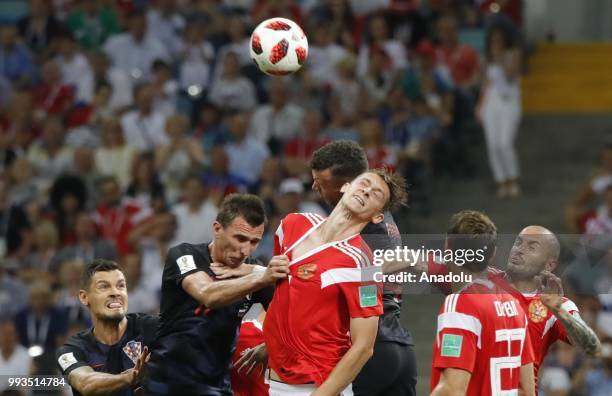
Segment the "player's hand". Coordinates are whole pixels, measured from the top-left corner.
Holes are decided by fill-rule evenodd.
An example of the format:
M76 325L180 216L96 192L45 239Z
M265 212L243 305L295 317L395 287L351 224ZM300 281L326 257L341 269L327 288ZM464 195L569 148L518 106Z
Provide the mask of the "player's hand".
M148 362L150 358L150 353L149 348L145 346L141 354L137 360L135 365L133 368L126 370L122 373L126 376L130 386L134 386L139 383L144 373L144 368Z
M286 278L289 272L289 258L285 255L273 256L269 263L262 275L265 283L273 284L277 281Z
M536 276L536 280L539 284L540 298L543 304L554 312L558 312L561 308L563 301L563 291L561 279L549 271L543 271L538 275Z
M236 361L235 366L238 373L244 372L247 377L255 368L259 366L261 367L261 371L258 372L258 375L263 375L263 374L267 368L268 354L265 342L252 348L245 349L242 353L240 359Z
M210 265L211 270L213 271L217 279L225 279L244 276L249 274L253 272L254 265L244 263L236 268L232 268L220 263L213 262Z

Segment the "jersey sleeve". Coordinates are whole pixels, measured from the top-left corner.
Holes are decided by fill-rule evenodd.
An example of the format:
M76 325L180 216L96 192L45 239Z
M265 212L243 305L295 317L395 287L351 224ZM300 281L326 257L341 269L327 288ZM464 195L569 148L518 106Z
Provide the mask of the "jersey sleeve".
M475 366L478 350L481 346L480 341L482 326L475 308L471 305L467 295L451 294L446 298L443 306L438 316L438 323L434 347L434 354L431 367L440 369L451 368L462 369L472 373ZM457 304L462 299L461 304Z
M56 361L59 367L62 374L67 376L74 370L81 367L88 366L85 354L82 349L73 344L67 343L57 349L56 354Z
M562 323L557 319L554 324L553 333L555 335L555 339L560 340L566 343L571 344L566 330ZM578 308L573 301L569 300L570 299L566 299L562 304L561 308L568 312L572 316L580 315Z
M193 273L200 271L204 271L210 276L214 276L210 269L210 263L203 259L195 250L191 245L184 243L170 249L166 258L164 272L164 282L170 281L180 286L184 278Z
M286 249L285 242L285 237L289 228L292 224L294 220L296 215L295 213L289 214L281 220L279 225L275 233L274 238L274 242L273 255L279 255L283 254Z
M138 313L136 316L136 321L139 331L143 336L143 341L144 345L151 347L156 338L157 334L157 330L159 325L159 316L142 313Z

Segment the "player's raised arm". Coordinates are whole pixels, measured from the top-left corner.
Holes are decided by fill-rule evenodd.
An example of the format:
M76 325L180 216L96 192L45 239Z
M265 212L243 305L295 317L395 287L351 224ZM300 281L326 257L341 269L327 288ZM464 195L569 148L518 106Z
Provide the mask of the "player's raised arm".
M446 368L441 373L440 380L432 392L430 396L465 396L471 376L471 373L465 370L452 368Z
M72 387L84 396L92 396L113 394L124 389L136 386L139 382L142 376L143 370L151 355L146 346L143 352L137 361L135 367L124 371L118 374L112 374L94 371L90 366L81 366L74 369L69 373L68 380Z
M212 309L228 305L241 299L248 294L268 286L274 285L277 280L284 279L287 275L289 271L288 267L289 261L287 256L281 255L272 258L265 271L258 271L236 279L225 280L220 282L214 282L213 279L204 272L196 272L185 277L182 284L183 289L192 297L200 303Z
M351 318L350 323L351 346L333 370L327 379L313 394L313 396L334 395L338 395L350 384L373 354L374 344L378 328L378 315L365 318Z

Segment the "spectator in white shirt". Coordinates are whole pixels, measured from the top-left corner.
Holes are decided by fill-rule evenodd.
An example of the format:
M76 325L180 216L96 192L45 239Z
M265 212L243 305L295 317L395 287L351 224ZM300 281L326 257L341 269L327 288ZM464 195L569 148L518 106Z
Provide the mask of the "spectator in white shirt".
M182 60L180 68L180 85L183 90L193 92L198 94L207 89L210 81L211 65L213 61L215 53L212 44L204 39L204 30L202 24L194 22L188 24L185 29L184 38L182 42L179 55Z
M163 43L159 41L156 37L147 33L147 25L145 15L139 12L134 12L128 17L127 25L129 28L129 32L122 33L114 36L108 39L104 46L104 51L112 61L113 65L121 69L135 80L139 80L149 76L153 62L158 59L169 61L170 57Z
M14 322L3 317L0 321L0 394L9 387L8 376L18 377L30 375L31 371L32 360L26 348L19 344L17 333Z
M151 31L151 34L164 44L168 52L174 56L178 53L180 46L180 36L185 26L185 19L176 11L176 0L158 0L155 2L156 6L151 7L147 13L147 21L148 25L154 27Z
M109 59L105 53L101 52L95 52L90 55L90 62L93 70L95 82L97 86L104 82L110 84L112 91L109 106L112 110L118 113L133 104L133 86L132 81L128 74L122 70L111 65Z
M602 193L603 203L596 209L596 215L588 220L585 227L587 235L591 235L612 234L612 182L611 180Z
M322 86L328 86L333 84L337 80L336 68L336 64L347 55L347 50L343 47L333 42L333 37L329 26L325 24L320 24L315 28L313 36L313 43L309 49L308 60L307 65L310 77L316 83Z
M404 44L398 40L389 37L388 24L383 15L376 15L369 20L368 27L368 31L369 35L367 44L363 44L359 50L358 61L358 76L364 76L368 71L368 65L372 50L383 49L389 56L390 68L393 73L403 69L407 66L407 59L406 50Z
M135 161L135 156L136 150L125 143L123 130L120 121L115 118L104 120L102 127L102 145L95 150L95 160L96 168L102 175L109 176L114 176L119 182L121 189L125 189L130 181L130 172L132 165Z
M270 156L269 149L262 143L247 133L249 121L248 113L244 112L240 112L233 115L230 120L229 129L232 138L232 142L226 146L226 151L228 155L230 162L229 168L231 173L241 178L249 184L255 183L259 178L261 171L263 161Z
M271 79L268 92L269 98L269 103L258 107L252 116L250 128L251 134L261 142L277 148L282 149L282 145L298 135L302 124L303 114L303 109L289 102L288 81L279 78Z
M250 55L250 39L246 33L245 25L241 17L236 15L229 18L226 22L227 35L229 36L230 42L219 49L217 59L218 59L215 71L215 75L216 77L222 74L225 70L225 66L224 62L225 56L229 53L233 53L237 55L238 61L240 67L251 65L253 64Z
M127 143L131 146L140 151L150 151L162 144L166 144L168 140L164 132L166 118L161 112L155 111L153 107L154 95L153 87L149 84L144 84L136 89L135 97L136 101L136 109L125 114L121 119L121 123Z
M170 67L168 64L161 60L156 60L152 67L153 76L152 80L152 84L155 91L155 97L154 104L155 110L160 112L167 116L169 116L175 112L179 86L177 81L173 79Z
M94 77L92 68L86 56L79 51L73 36L67 32L59 39L57 63L61 71L63 83L74 87L76 94L76 102L80 101L86 103L90 103L94 94Z
M240 65L237 53L228 52L223 60L223 73L220 78L214 80L209 96L210 101L221 108L228 109L234 109L244 111L253 109L257 103L254 84L247 78L240 74Z
M204 225L212 224L216 219L218 209L212 200L208 199L202 179L198 174L192 174L184 180L183 195L183 202L175 206L172 210L177 220L177 230L174 244L185 243L183 242L195 244L213 240L212 228L203 226Z

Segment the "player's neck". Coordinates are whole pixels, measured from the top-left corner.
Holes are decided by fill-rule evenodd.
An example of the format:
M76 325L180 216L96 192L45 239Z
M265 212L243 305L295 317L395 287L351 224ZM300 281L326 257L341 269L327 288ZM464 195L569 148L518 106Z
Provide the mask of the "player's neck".
M366 224L358 219L349 212L341 205L337 205L336 207L321 226L319 230L322 239L326 242L330 242L334 240L342 240L356 234L360 233Z
M536 280L531 279L523 280L515 280L510 277L509 279L511 286L521 293L535 293L537 290L537 285L535 281Z
M113 345L120 341L124 334L127 327L127 319L125 316L121 321L117 322L113 321L102 320L94 318L91 319L94 323L93 332L94 338L100 342L106 345Z
M477 280L481 280L488 281L488 277L486 269L485 271L475 273L467 271L461 270L456 269L461 267L456 267L452 271L453 274L459 274L463 273L466 279L470 279L470 281L460 282L453 282L451 287L453 292L457 292L464 288L464 287L473 283Z

